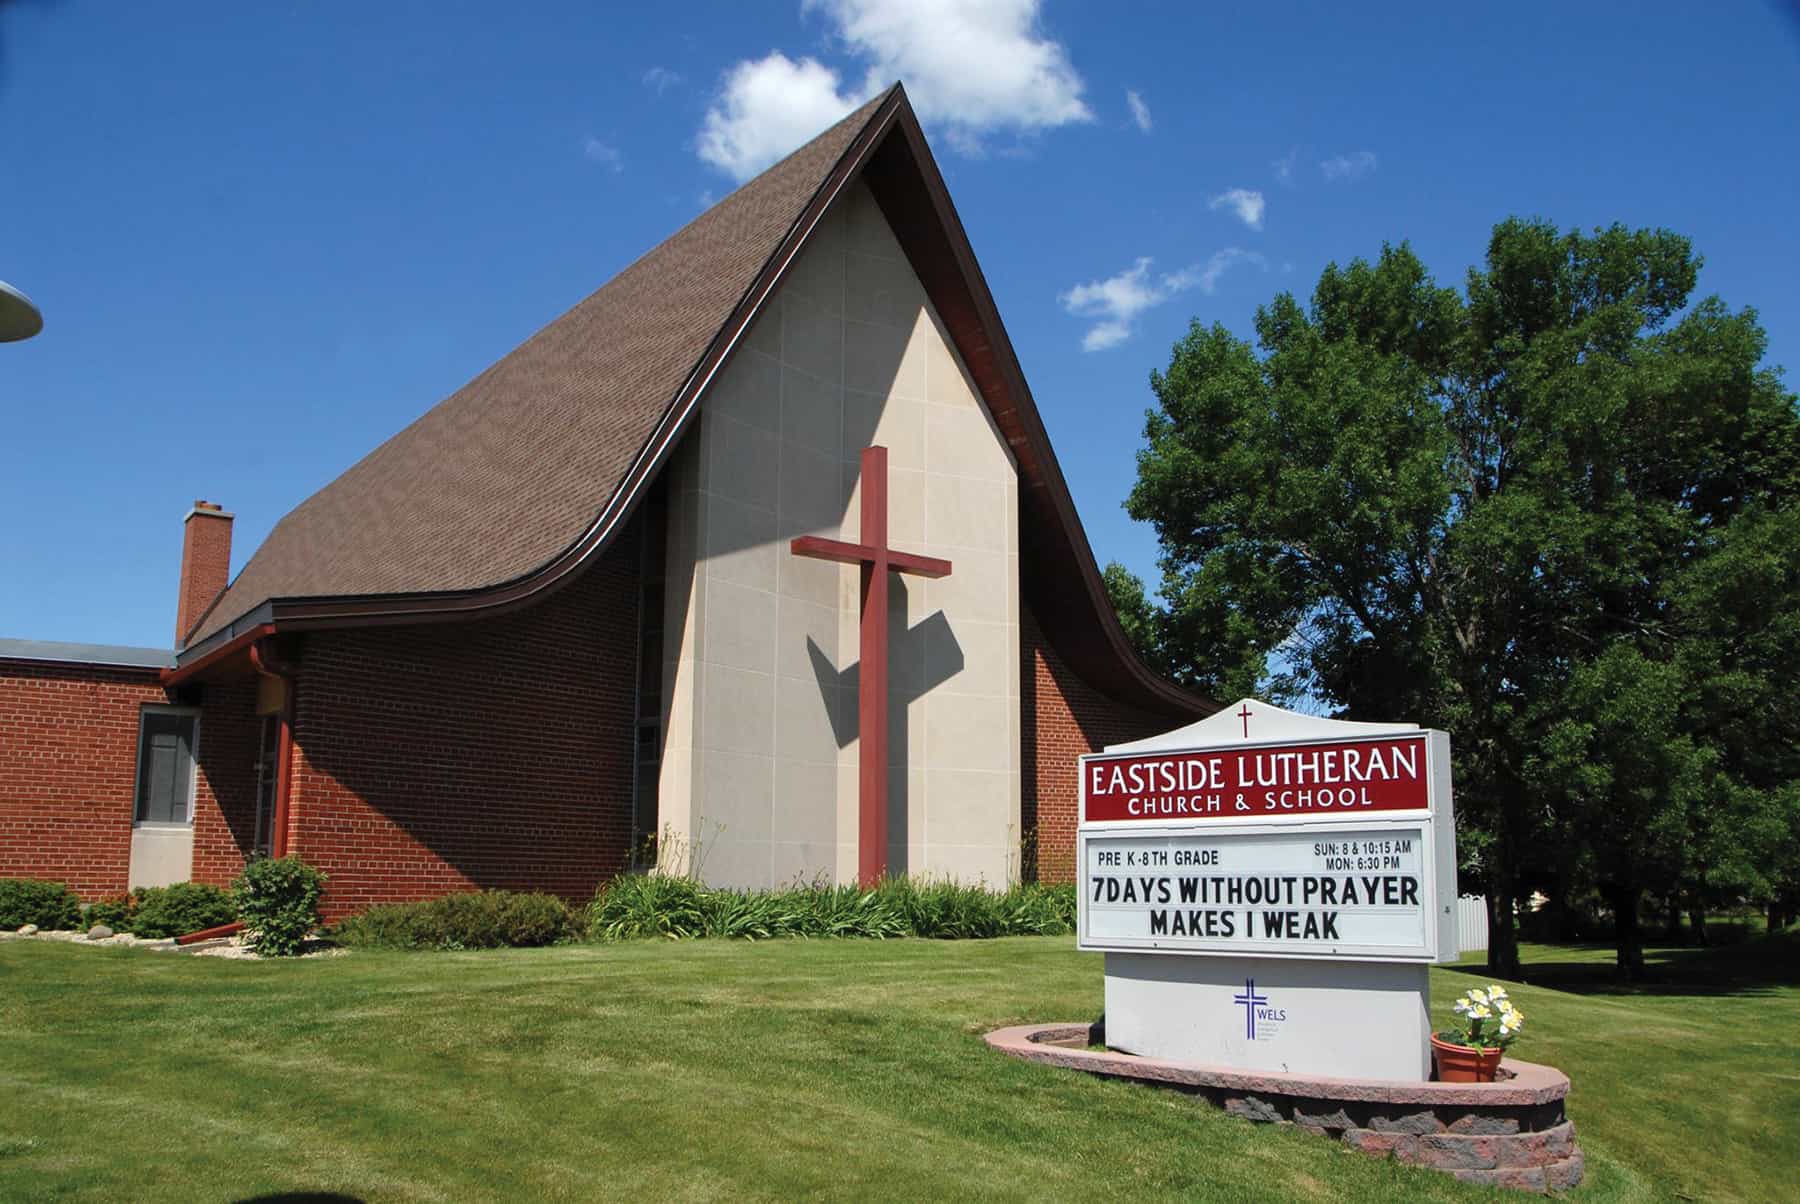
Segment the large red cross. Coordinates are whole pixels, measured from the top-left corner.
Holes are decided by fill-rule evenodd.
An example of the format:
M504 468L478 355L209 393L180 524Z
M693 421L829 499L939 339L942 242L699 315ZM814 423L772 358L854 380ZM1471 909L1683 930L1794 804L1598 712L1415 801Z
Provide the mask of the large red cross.
M887 448L872 445L861 452L860 543L811 536L793 538L790 549L797 555L861 565L860 659L858 713L859 763L859 883L866 888L877 884L886 873L888 820L888 607L890 571L938 579L951 573L951 561L899 551L887 546L888 491Z

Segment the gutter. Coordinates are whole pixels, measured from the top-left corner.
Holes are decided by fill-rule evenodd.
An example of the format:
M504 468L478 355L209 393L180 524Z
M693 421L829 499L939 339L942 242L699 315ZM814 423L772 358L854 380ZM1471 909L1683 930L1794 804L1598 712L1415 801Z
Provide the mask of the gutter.
M159 680L161 685L166 688L177 686L191 680L204 670L211 667L248 648L254 648L256 642L276 633L276 627L271 623L262 623L211 649L197 659L161 671Z

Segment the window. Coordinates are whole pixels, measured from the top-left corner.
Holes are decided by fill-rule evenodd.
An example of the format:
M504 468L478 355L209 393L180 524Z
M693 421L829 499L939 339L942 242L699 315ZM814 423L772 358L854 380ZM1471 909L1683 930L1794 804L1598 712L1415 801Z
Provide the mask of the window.
M198 712L190 708L147 707L141 712L136 807L136 822L146 824L188 824L191 818Z

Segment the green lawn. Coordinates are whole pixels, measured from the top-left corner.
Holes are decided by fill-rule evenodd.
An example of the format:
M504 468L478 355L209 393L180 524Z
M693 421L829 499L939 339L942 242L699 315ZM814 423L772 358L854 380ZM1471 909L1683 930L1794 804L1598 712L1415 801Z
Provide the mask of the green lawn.
M1003 1023L1093 1018L1101 1003L1100 957L1075 953L1070 937L983 942L875 941L655 944L458 954L359 954L291 963L254 963L21 942L0 944L0 1199L230 1200L281 1192L330 1192L371 1200L789 1197L1056 1197L1156 1195L1225 1200L1305 1198L1363 1200L1497 1198L1436 1174L1371 1159L1302 1133L1249 1125L1180 1095L1013 1061L985 1050L978 1034ZM1520 1054L1565 1068L1575 1082L1570 1107L1590 1168L1582 1199L1780 1199L1800 1180L1800 985L1793 942L1768 942L1656 958L1663 984L1627 994L1608 986L1605 950L1529 948L1533 984L1515 989L1532 1035ZM1454 967L1434 973L1439 1011L1480 973Z

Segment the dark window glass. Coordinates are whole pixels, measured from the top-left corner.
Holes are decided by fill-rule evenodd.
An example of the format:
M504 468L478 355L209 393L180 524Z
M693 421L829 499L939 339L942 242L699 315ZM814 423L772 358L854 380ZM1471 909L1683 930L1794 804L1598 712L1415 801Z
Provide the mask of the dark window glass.
M184 823L189 821L188 807L193 768L193 753L196 716L147 710L143 715L140 740L137 818L139 822L164 823Z

